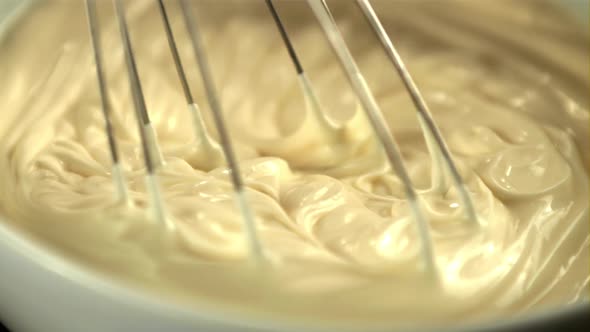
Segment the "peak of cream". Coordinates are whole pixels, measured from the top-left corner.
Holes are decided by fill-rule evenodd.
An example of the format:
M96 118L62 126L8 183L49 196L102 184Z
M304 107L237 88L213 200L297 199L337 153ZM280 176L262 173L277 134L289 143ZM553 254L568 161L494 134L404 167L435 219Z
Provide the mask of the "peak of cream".
M0 127L0 212L18 230L86 267L172 301L195 307L209 306L267 318L345 324L402 326L421 322L448 323L511 315L536 308L566 304L584 297L589 288L588 159L587 35L540 1L373 2L431 106L472 196L483 227L474 229L463 216L454 188L443 194L431 188L432 165L411 101L375 40L354 6L335 5L338 19L400 145L430 224L441 282L433 284L423 272L419 241L400 180L388 169L343 74L303 2L279 3L295 42L328 116L338 129L327 134L307 106L291 64L262 2L211 2L198 5L204 21L205 38L263 246L272 267L261 276L249 267L239 211L235 208L227 170L200 148L172 63L156 8L148 1L129 2L128 17L147 103L167 163L159 173L166 209L177 231L167 232L149 218L141 154L120 42L108 1L101 8L106 66L116 131L133 206L115 204L109 157L82 4L60 1L37 4L0 46L0 96L3 118ZM197 101L212 132L206 101L177 11L170 10Z

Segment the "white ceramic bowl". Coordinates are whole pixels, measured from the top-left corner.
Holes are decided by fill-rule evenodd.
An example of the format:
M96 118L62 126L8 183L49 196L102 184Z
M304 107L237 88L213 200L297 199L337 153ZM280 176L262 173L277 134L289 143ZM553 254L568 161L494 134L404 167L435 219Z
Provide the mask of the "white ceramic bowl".
M311 331L308 327L283 325L277 322L236 320L215 312L189 310L173 304L162 303L157 299L106 281L48 252L18 235L0 219L0 318L13 332L70 331L98 332L161 331L195 331L218 332L253 331ZM509 331L520 330L541 331L545 328L569 319L582 318L590 311L588 302L556 310L538 313L501 323L490 322L474 326L465 326L454 331ZM0 0L0 38L11 22L18 18L18 14L26 9L30 1L20 0ZM587 21L588 17L588 0L565 0L561 1Z

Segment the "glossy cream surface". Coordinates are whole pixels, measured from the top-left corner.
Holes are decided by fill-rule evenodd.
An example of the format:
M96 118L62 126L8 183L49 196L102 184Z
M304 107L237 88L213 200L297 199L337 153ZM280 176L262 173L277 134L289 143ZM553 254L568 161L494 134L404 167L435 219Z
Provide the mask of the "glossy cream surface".
M117 203L82 1L53 1L36 4L0 43L0 208L1 220L31 239L91 270L168 301L193 306L264 319L334 325L345 324L400 326L475 321L560 306L588 298L590 238L588 216L589 121L588 34L571 18L541 1L374 1L375 7L418 83L451 150L475 204L482 227L476 228L465 218L454 187L432 181L436 168L431 162L410 98L353 2L332 1L335 16L400 146L426 215L432 235L439 280L434 283L424 271L420 240L399 178L389 168L357 100L304 1L286 1L277 3L332 128L327 128L314 115L304 97L293 68L263 1L199 1L194 10L202 22L207 50L241 168L267 263L261 272L249 264L242 223L222 156L205 150L195 135L158 13L152 1L127 1L127 15L146 101L166 163L158 172L168 219L175 230L166 230L151 217L144 181L145 169L120 40L110 1L99 1L108 86L115 130L130 191L131 205ZM196 63L175 2L167 3L190 83L212 136L216 137Z

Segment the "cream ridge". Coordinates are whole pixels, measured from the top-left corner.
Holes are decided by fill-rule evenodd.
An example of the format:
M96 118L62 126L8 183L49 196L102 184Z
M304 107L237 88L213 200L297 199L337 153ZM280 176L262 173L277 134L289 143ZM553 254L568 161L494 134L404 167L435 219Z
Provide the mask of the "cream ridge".
M398 326L471 322L560 306L587 299L590 286L590 227L588 219L589 124L588 34L568 16L544 1L372 1L419 85L452 152L473 199L481 227L474 227L465 217L453 186L436 187L432 178L435 173L410 98L357 7L352 2L332 1L336 18L397 139L429 222L440 280L434 283L424 271L418 234L399 178L390 170L359 105L305 1L276 2L333 129L327 129L311 112L282 42L263 1L195 1L194 10L202 22L207 50L256 220L267 264L262 271L251 266L226 164L220 155L209 154L196 138L172 60L159 14L153 1L127 1L127 17L148 108L166 163L158 172L167 215L176 230L166 230L151 218L144 181L145 171L119 34L110 1L99 2L106 70L115 131L130 192L131 204L117 202L83 3L63 0L35 4L0 44L0 213L2 220L33 241L100 274L167 300L198 308L216 308L234 315L333 325ZM167 3L192 88L211 134L216 137L196 63L175 1Z

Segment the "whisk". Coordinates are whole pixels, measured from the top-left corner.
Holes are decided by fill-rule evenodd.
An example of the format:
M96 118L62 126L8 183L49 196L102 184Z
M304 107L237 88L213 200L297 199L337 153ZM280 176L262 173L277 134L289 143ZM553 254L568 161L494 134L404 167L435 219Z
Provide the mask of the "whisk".
M205 126L198 106L193 97L172 30L168 14L163 0L154 0L159 10L170 50L186 101L188 110L192 115L196 138L209 153L223 154L228 167L237 205L243 218L243 227L252 260L258 263L265 263L264 251L257 234L254 214L248 202L237 158L234 152L231 138L226 128L222 107L219 101L196 17L188 0L177 0L198 66L219 139L219 144L212 139ZM307 0L325 36L337 57L360 103L392 170L401 179L421 241L422 254L428 275L437 278L437 271L430 232L415 189L404 165L399 148L366 81L349 50L347 45L325 0ZM400 77L416 108L419 121L433 164L433 186L442 196L449 188L444 174L448 174L459 195L463 210L469 222L479 225L474 206L465 184L459 173L448 148L421 94L373 8L369 0L355 0L357 5L381 43L387 56ZM156 171L164 162L145 102L125 15L125 10L122 0L113 0L126 60L128 76L137 120L146 171L146 182L150 198L149 202L155 219L169 231L174 231L174 224L167 219ZM111 108L107 96L107 83L104 76L99 24L94 0L86 0L87 15L95 62L96 73L105 124L105 130L111 155L113 180L120 200L127 201L128 195L114 132L110 117ZM275 23L294 66L305 97L310 101L313 114L327 126L326 115L322 110L319 101L300 61L288 33L272 0L264 0Z

